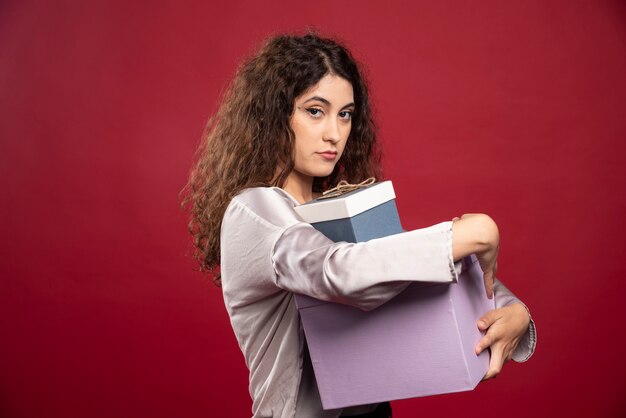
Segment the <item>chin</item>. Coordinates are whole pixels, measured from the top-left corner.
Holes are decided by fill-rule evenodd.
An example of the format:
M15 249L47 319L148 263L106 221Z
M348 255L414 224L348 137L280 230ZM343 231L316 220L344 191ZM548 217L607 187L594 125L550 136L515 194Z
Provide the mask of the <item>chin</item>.
M324 164L312 164L307 167L302 167L299 171L298 168L294 168L294 171L301 173L303 175L310 177L314 177L321 178L329 176L334 170L336 166L336 162L329 162Z
M319 171L312 175L313 177L324 178L322 177L327 177L334 171L332 170L325 170L323 171Z
M312 170L308 170L302 173L304 174L311 177L326 177L330 175L333 171L334 169L334 165L332 168L324 169L320 169L320 168Z

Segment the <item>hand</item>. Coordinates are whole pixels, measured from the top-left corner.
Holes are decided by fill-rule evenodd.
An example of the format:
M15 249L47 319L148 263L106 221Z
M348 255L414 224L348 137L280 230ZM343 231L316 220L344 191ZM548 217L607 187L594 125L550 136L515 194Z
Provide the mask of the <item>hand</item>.
M471 236L481 237L480 242L480 249L475 249L474 252L478 260L483 273L486 292L489 299L493 298L493 289L497 268L497 260L499 249L499 232L496 224L491 218L483 214L465 214L460 217L456 217L452 219L453 224L461 220L469 220L471 226L475 228Z
M530 321L530 317L525 307L519 303L514 303L505 307L489 311L483 317L478 320L478 328L482 331L488 330L486 334L479 342L476 347L476 354L478 354L489 347L491 353L489 369L483 379L486 380L496 377L500 372L504 363L510 359L524 333L527 331Z

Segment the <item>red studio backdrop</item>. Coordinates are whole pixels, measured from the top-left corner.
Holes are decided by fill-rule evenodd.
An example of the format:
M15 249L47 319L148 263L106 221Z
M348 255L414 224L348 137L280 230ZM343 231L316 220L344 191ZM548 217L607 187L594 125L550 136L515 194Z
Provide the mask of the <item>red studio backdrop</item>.
M252 415L245 363L230 326L219 290L195 269L185 215L179 208L179 192L185 183L203 127L242 58L254 52L265 37L282 32L303 32L310 28L343 40L366 67L384 150L386 177L394 181L401 218L406 228L424 227L465 213L485 212L498 222L502 235L499 276L530 308L537 324L539 343L534 357L527 364L507 364L500 376L470 392L394 402L395 417L497 416L520 417L623 417L626 413L625 311L623 305L626 190L625 150L626 130L626 6L620 1L351 2L173 1L136 2L116 1L3 1L0 5L0 330L0 417L243 417Z

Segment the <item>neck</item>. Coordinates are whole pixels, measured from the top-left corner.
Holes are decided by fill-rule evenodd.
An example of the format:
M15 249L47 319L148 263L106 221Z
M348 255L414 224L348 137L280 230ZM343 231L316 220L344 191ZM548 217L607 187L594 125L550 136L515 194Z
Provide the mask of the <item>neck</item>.
M313 199L312 185L313 183L313 177L307 176L297 172L295 170L291 172L282 188L297 200L301 204L309 201Z

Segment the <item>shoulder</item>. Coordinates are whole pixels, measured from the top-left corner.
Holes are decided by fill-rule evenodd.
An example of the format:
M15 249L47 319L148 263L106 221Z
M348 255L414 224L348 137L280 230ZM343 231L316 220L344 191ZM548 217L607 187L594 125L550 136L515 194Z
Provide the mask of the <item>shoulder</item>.
M293 208L298 204L289 194L280 188L272 187L255 187L243 190L233 198L226 210L224 217L225 222L234 217L254 218L259 221L281 229L303 222Z

